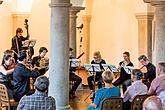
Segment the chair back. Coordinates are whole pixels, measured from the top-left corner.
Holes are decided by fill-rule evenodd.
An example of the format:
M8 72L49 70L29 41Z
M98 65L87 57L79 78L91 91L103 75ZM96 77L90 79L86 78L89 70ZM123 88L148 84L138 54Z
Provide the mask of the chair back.
M9 107L10 106L8 93L7 90L6 86L4 84L0 84L0 100L3 105L4 102L6 106L6 103Z
M120 97L109 97L111 98L106 98L102 101L101 110L122 110L123 108L123 99Z
M143 104L144 100L150 95L139 95L135 96L135 97L132 102L131 106L131 110L142 110L143 106Z

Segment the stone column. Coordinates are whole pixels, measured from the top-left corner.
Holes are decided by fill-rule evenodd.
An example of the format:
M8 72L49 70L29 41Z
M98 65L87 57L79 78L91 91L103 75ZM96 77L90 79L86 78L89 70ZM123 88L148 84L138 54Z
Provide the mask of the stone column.
M50 41L50 59L49 78L50 82L49 91L49 95L54 97L56 101L56 104L57 110L68 110L70 109L69 100L69 54L68 56L69 52L69 9L71 5L70 2L70 0L51 0L50 9L51 7L51 16Z
M76 58L77 55L76 54L77 47L76 49L76 43L77 45L76 40L76 25L77 13L80 12L80 11L85 9L85 7L76 6L72 6L70 9L70 26L69 41L69 45L72 49L73 47L73 54Z
M161 61L165 61L165 27L164 29L165 25L165 0L145 0L143 1L149 3L155 7L155 38L154 45L155 57L154 55L155 59L155 62L156 64Z
M84 15L82 18L84 26L83 31L84 42L83 43L83 48L85 53L84 57L85 55L84 59L84 62L82 63L90 63L89 59L90 61L90 27L91 15Z
M152 61L152 22L154 15L153 13L138 13L137 12L136 17L138 21L138 48L139 48L138 52L139 56L143 54L148 56L149 60Z
M26 33L26 28L24 28L26 26L24 25L25 23L24 21L25 21L25 19L28 19L30 15L30 13L12 13L12 18L13 18L13 35L15 35L16 34L16 30L19 27L22 28L24 32L24 35ZM26 35L25 35L26 36Z

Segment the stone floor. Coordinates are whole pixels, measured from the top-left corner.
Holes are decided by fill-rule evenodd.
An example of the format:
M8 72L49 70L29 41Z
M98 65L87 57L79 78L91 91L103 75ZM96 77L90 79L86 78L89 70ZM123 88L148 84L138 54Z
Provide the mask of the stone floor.
M70 99L70 106L71 106L73 110L86 110L86 109L89 104L90 102L91 104L91 101L88 97L85 101L85 98L90 94L90 90L88 89L84 89L82 90L77 90L76 93L76 97L72 99Z

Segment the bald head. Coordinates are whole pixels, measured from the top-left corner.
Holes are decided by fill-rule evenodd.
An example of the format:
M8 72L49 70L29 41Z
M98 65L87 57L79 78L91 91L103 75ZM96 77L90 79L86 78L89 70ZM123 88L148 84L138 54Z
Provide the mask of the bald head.
M163 110L163 106L161 102L160 98L159 98L156 96L151 96L149 97L144 101L143 106L143 110Z

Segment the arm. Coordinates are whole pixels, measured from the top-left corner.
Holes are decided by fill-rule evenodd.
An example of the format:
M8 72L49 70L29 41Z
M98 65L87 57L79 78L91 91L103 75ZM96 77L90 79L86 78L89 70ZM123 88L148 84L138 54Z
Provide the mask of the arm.
M145 80L146 79L148 79L155 76L153 75L156 75L156 71L155 67L150 67L146 73L144 73Z
M50 101L51 105L51 110L56 110L56 108L55 99L53 97L49 96Z
M17 110L22 110L24 108L25 104L24 101L25 103L24 97L26 96L23 96L19 102L18 107L17 105Z
M16 47L14 37L12 39L12 43L11 50L16 50Z
M0 73L1 71L4 75L8 75L13 73L14 69L15 68L8 70L6 70L1 64L0 69Z
M154 85L155 80L154 79L151 83L149 90L147 94L150 95L151 95L155 94L155 90Z
M24 74L21 74L25 77L29 78L30 77L38 77L39 75L39 73L37 71L31 70L25 67L19 70L22 72L19 72Z
M128 101L131 97L129 94L129 89L127 87L127 89L123 95L123 100L124 102Z

